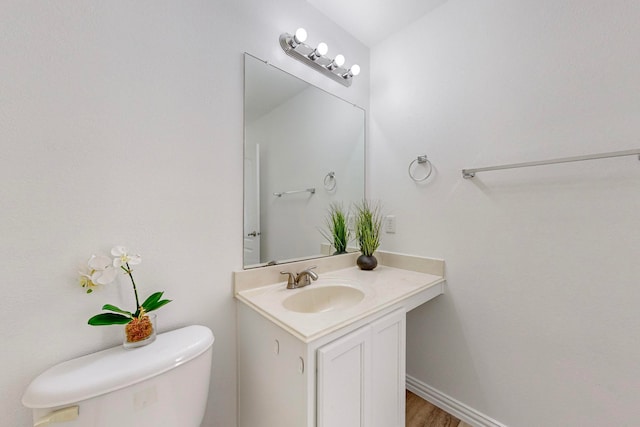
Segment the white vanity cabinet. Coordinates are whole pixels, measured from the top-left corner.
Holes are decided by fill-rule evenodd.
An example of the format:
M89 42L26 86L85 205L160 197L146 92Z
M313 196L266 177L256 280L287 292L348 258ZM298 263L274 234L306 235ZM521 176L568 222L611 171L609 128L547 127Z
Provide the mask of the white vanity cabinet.
M317 265L319 277L311 286L293 290L287 289L281 278L282 265L234 273L234 289L237 302L238 396L238 426L243 427L400 427L405 426L405 362L406 344L405 331L406 313L444 293L444 261L384 252L380 252L379 266L373 271L363 271L354 266L358 252L313 260ZM302 271L310 267L308 260L288 264L288 271ZM362 299L352 299L354 294Z
M243 304L238 304L239 401L239 427L304 427L404 427L405 421L405 308L400 308L371 316L309 343L305 343Z

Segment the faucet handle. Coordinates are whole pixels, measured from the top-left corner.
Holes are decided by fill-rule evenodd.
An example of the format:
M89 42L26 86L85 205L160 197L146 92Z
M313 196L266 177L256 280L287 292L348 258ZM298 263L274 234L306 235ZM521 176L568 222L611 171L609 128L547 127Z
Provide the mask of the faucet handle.
M310 270L317 268L317 266L311 266L304 270L304 271L308 273L308 277L309 275L314 281L318 279L318 274Z
M306 286L311 284L311 280L317 280L319 275L311 270L316 268L318 266L311 266L298 273L296 280L298 287Z
M292 289L296 287L296 278L294 274L290 272L284 271L282 271L279 273L283 275L286 274L288 275L287 287L288 289Z

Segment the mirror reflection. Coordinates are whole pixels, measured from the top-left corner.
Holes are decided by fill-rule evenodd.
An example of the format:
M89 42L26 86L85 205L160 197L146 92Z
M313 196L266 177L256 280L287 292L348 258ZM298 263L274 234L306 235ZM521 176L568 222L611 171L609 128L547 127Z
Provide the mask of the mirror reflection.
M245 53L244 147L244 268L328 255L333 251L318 229L323 227L330 204L335 202L342 203L347 210L351 204L364 198L365 114L364 110Z

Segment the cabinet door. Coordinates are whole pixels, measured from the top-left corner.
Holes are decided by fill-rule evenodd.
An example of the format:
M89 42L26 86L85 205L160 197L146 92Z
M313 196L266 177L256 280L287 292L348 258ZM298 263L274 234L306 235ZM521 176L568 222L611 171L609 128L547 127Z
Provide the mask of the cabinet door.
M244 304L238 304L238 427L300 427L311 426L315 421L315 413L309 415L313 408L308 400L316 398L307 391L315 373L309 373L306 369L306 345Z
M370 427L370 411L371 371L371 328L368 326L357 330L317 350L317 427Z
M372 422L367 426L376 427L405 427L405 344L406 340L405 323L406 316L403 308L393 312L371 323L372 337Z

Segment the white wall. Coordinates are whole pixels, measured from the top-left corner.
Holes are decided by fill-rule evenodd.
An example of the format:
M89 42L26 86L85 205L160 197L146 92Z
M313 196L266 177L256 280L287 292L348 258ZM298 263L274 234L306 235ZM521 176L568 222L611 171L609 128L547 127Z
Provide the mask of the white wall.
M368 106L368 50L304 2L295 0L257 1L42 1L4 0L0 5L0 140L1 260L2 266L0 328L3 345L0 361L0 409L3 426L30 426L30 412L19 404L22 393L33 377L58 362L120 343L117 327L93 328L85 323L105 303L128 305L131 297L126 281L88 296L77 286L77 270L93 251L107 252L113 244L124 244L144 256L135 276L142 293L163 289L173 302L158 312L161 331L199 322L212 328L216 337L212 389L204 425L226 427L236 425L235 310L231 288L231 270L242 268L242 129L243 51L248 51L362 106ZM293 31L299 24L307 27L312 41L320 37L363 65L363 73L351 88L346 89L289 58L281 50L276 39L282 31Z
M633 1L544 1L452 0L372 49L371 121L371 194L397 215L397 234L383 236L383 249L446 259L449 293L411 314L408 323L408 374L508 426L579 426L636 425L640 414L637 400L640 389L640 345L636 336L640 326L640 262L640 163L634 157L479 174L475 180L462 180L460 169L634 148L640 148L640 56L638 52L640 5ZM426 185L416 185L407 177L406 166L418 155L427 153L437 170Z

